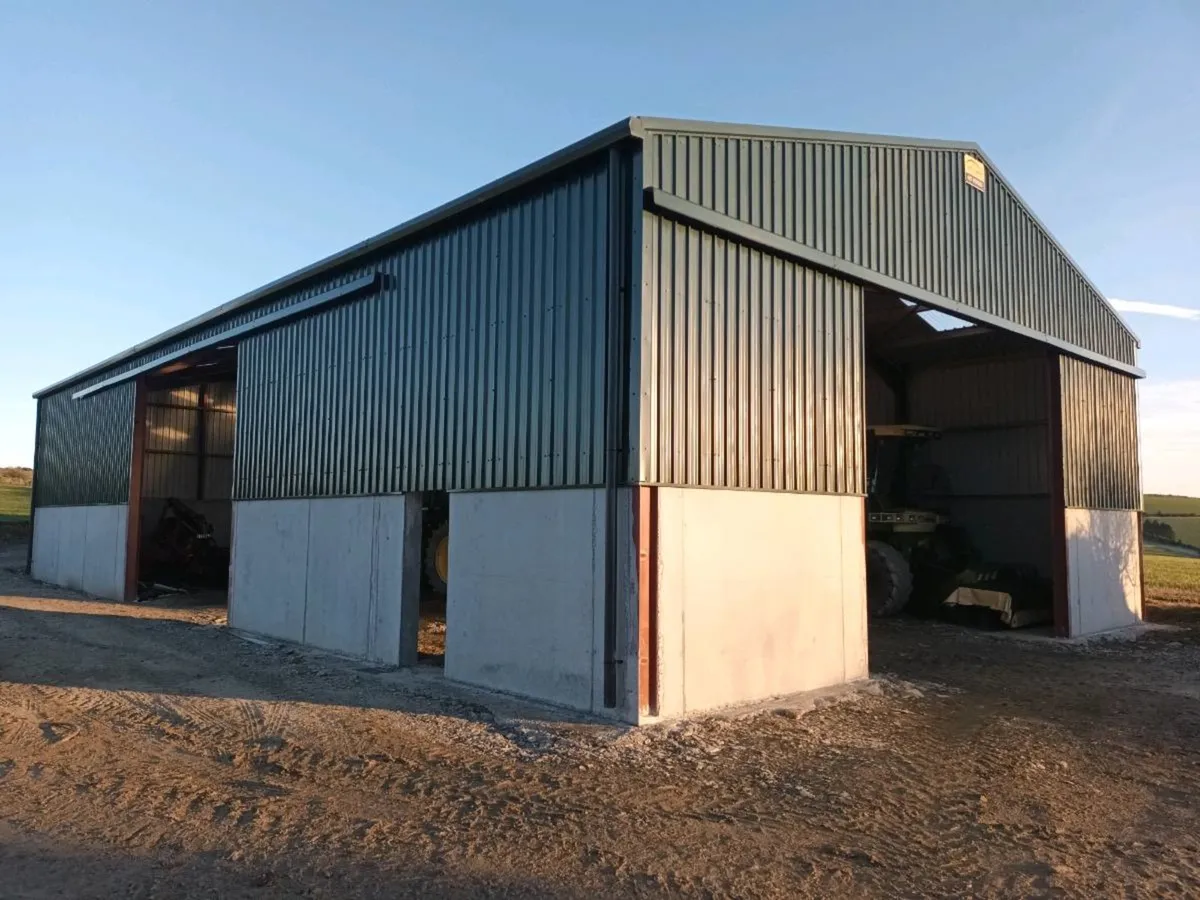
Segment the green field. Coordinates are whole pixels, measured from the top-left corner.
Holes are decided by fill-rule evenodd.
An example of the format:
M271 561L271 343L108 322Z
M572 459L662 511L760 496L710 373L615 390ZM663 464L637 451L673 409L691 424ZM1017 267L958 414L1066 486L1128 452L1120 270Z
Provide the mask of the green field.
M1156 556L1146 555L1145 560L1145 581L1147 588L1171 591L1190 591L1196 593L1196 600L1200 602L1200 559L1164 556Z
M29 519L30 509L30 488L23 486L10 486L0 485L0 522L9 521L23 521Z
M1200 498L1170 495L1145 494L1144 499L1144 507L1146 520L1170 525L1177 542L1200 549Z
M1155 516L1150 518L1154 521L1168 524L1172 529L1177 540L1182 543L1196 547L1200 547L1200 516Z
M1145 494L1144 499L1144 504L1145 515L1154 517L1190 515L1200 517L1200 498L1169 495Z

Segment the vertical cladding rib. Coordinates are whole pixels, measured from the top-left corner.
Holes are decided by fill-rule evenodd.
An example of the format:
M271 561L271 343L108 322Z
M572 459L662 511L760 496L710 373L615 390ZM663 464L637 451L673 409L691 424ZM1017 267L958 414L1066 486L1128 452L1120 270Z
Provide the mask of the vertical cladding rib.
M72 400L72 392L90 384L85 383L42 398L38 403L38 445L35 452L37 479L35 505L39 507L121 504L128 503L135 385L128 382L79 400ZM93 384L109 376L105 374L92 379Z
M1138 448L1136 381L1132 378L1084 361L1062 355L1060 359L1061 375L1064 485L1066 506L1079 508L1140 510L1142 506Z
M989 171L984 192L965 183L963 150L816 140L736 137L717 133L651 132L657 165L649 173L651 186L876 271L881 274L1127 364L1135 364L1135 341L1116 315L1086 282L996 172ZM772 204L781 195L793 207L780 215ZM709 160L725 160L724 168L706 164Z
M599 485L604 481L604 416L594 408L604 398L607 267L604 263L608 208L608 168L592 164L530 193L343 275L346 280L377 270L388 276L381 292L250 337L239 349L239 416L235 495L240 500L408 491Z
M950 362L930 365L913 372L907 390L912 420L943 429L942 438L931 445L930 456L942 467L954 493L981 497L1045 495L1050 491L1049 469L1047 360L1043 355Z
M854 284L646 212L643 216L647 289L642 297L641 420L655 425L642 431L638 480L650 483L830 493L863 493L865 483L862 443L862 291Z

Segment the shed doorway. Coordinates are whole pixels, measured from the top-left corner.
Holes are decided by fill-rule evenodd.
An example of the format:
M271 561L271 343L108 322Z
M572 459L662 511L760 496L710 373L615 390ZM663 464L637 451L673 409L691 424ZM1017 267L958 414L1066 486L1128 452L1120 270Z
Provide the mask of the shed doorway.
M450 529L450 512L449 493L442 491L430 491L422 494L421 553L421 574L420 621L418 631L417 659L419 663L443 667L445 662L447 627L447 598L449 578Z
M217 608L227 606L233 521L233 472L237 411L236 348L223 346L150 375L138 383L133 471L138 492L131 498L130 539L134 553L127 593L137 601Z
M1052 391L1052 354L1036 341L957 319L895 295L871 291L865 299L868 601L873 622L903 616L998 629L1051 629L1056 623L1055 586L1058 568L1055 548L1062 543L1054 528L1054 471L1062 471L1052 437L1057 427Z

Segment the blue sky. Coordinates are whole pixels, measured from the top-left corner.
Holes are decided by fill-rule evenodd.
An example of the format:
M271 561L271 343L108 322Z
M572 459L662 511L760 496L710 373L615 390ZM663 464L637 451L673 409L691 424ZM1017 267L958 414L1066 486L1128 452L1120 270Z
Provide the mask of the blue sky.
M788 2L528 3L278 2L134 3L5 0L0 21L0 465L31 462L35 390L204 310L393 225L631 113L977 140L1101 289L1114 298L1200 310L1200 66L1200 5L1188 0L1152 2ZM1200 318L1134 312L1126 316L1142 340L1145 479L1148 491L1200 492Z

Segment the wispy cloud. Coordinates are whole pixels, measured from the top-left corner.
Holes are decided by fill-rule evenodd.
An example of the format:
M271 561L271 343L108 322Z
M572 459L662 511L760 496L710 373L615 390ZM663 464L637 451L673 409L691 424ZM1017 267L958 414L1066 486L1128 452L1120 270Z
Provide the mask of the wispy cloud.
M1172 305L1144 301L1110 298L1110 302L1115 309L1120 312L1137 313L1200 321L1200 310Z

